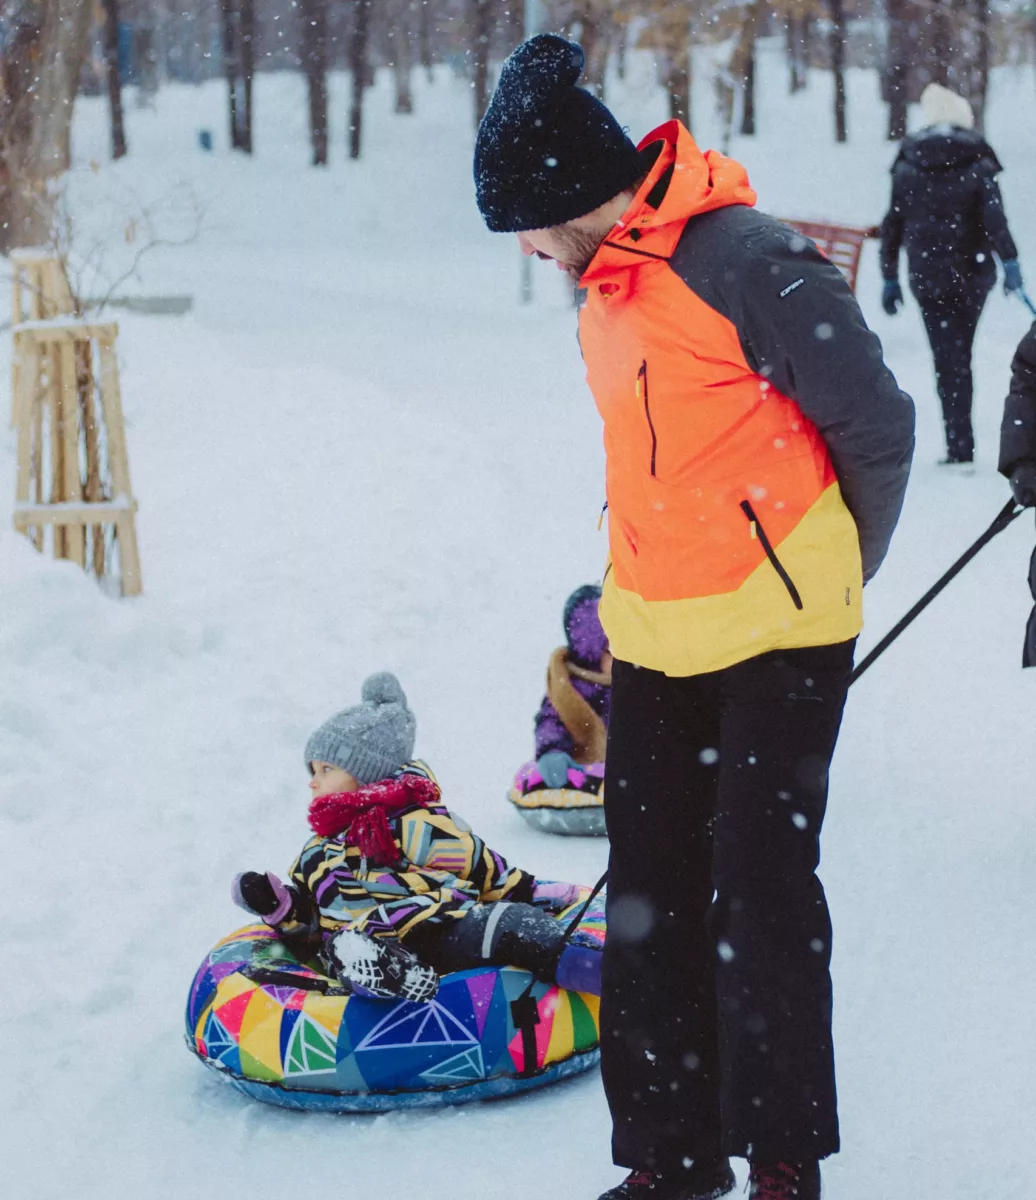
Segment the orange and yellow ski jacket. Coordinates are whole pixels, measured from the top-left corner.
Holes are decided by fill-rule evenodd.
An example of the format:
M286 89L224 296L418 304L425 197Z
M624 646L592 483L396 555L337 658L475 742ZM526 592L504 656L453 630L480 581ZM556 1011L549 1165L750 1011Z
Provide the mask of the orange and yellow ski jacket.
M703 155L684 126L671 120L641 142L648 177L583 274L579 334L589 384L604 422L611 555L599 614L618 658L677 677L718 670L770 650L837 643L855 637L862 625L861 587L882 562L901 508L913 447L913 405L884 364L880 347L841 274L808 240L753 208L756 198L742 166L714 151Z

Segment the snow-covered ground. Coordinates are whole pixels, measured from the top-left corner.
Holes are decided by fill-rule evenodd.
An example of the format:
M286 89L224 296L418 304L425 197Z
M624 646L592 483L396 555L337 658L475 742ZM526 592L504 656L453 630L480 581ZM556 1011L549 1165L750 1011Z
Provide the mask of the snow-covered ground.
M356 700L363 675L382 666L399 672L419 719L419 751L437 768L450 802L508 857L543 875L593 881L605 865L606 845L534 834L502 800L512 770L527 756L548 653L560 638L560 605L574 584L600 576L606 535L595 530L603 492L599 424L583 381L570 310L555 272L536 266L536 303L520 307L516 246L483 230L472 199L468 85L444 72L432 87L419 80L415 117L393 116L387 78L370 94L365 159L344 162L345 79L333 80L334 164L322 173L308 167L302 81L266 75L257 82L255 159L226 154L222 87L164 89L155 112L128 109L131 157L108 166L104 104L87 99L77 109L72 205L84 237L122 232L104 195L181 203L185 185L206 210L201 234L188 246L158 250L142 265L141 291L192 293L195 310L182 319L120 315L120 352L145 585L143 600L117 603L72 567L37 557L24 540L0 529L0 867L4 881L0 1192L19 1199L279 1197L293 1190L589 1199L622 1176L609 1162L607 1110L596 1074L523 1099L432 1113L349 1119L285 1113L246 1101L203 1070L182 1047L182 1004L204 950L240 922L227 893L235 870L285 868L305 837L304 738L327 714ZM1036 674L1019 670L1033 521L1026 516L993 544L853 691L833 775L823 874L834 910L837 1029L844 1150L825 1170L835 1200L1002 1200L1029 1195L1036 989L1034 748ZM865 650L990 521L1008 496L994 466L1010 354L1028 324L1022 307L995 294L985 314L976 355L979 474L946 479L934 467L942 439L927 349L914 305L892 320L881 314L873 244L860 275L860 298L919 414L919 449L903 522L883 574L869 588ZM885 210L890 156L874 75L851 78L851 143L837 148L830 139L829 79L817 74L804 96L786 97L778 61L765 56L759 138L733 140L770 212L875 223ZM998 72L988 121L1023 267L1035 283L1036 98L1031 72ZM645 61L608 98L638 137L665 115ZM0 438L0 497L13 497L14 443L5 421ZM701 142L718 138L704 88L697 98ZM216 154L196 148L200 127L215 130Z

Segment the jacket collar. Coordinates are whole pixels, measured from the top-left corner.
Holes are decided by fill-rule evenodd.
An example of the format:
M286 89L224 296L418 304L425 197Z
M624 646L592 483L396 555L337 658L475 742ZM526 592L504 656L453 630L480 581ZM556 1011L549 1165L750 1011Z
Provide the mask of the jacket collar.
M647 160L656 143L661 144L655 160L630 206L608 234L579 282L581 287L617 272L655 260L666 261L673 254L689 218L733 204L755 205L757 195L750 185L745 167L717 151L702 152L687 129L678 120L670 120L647 135L637 147Z

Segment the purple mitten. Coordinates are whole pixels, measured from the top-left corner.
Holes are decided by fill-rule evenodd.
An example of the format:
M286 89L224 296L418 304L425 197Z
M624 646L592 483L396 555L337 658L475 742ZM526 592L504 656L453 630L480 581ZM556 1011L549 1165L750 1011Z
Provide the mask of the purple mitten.
M233 880L231 893L234 903L246 911L261 918L267 924L276 925L285 920L291 912L293 896L288 887L272 872L261 873L249 871L238 874Z

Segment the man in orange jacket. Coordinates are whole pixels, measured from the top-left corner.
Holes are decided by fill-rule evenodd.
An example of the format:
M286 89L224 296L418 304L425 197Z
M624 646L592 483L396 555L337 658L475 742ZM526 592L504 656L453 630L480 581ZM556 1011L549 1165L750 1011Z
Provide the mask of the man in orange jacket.
M631 1174L601 1200L707 1200L733 1189L729 1155L748 1158L754 1200L818 1200L821 1159L839 1149L831 1026L830 920L817 869L828 776L861 623L862 587L882 563L900 511L913 449L913 406L883 363L881 350L840 273L807 240L754 209L755 197L742 166L715 152L703 154L679 122L667 122L634 147L608 109L576 84L584 61L579 46L548 34L521 45L505 64L475 148L478 205L490 230L517 233L523 252L555 260L583 290L578 332L590 386L604 423L611 550L599 610L615 658L604 804L611 844L602 1020L602 1072L613 1120L613 1155Z

